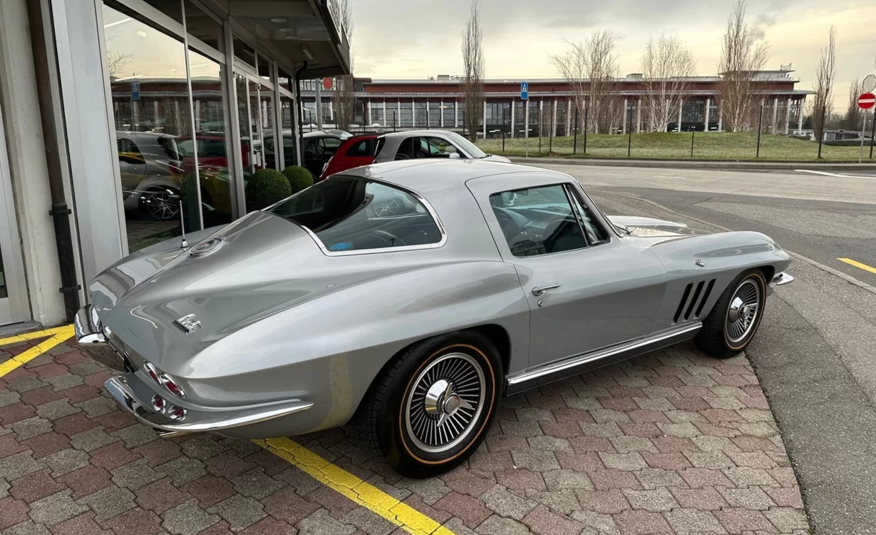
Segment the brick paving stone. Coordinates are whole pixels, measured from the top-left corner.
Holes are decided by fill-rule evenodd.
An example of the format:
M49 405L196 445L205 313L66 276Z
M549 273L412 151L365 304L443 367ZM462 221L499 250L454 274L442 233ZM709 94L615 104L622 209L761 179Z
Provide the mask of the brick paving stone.
M219 522L220 516L208 513L191 500L166 512L163 516L162 526L170 533L174 535L194 535L199 533L211 526Z
M771 523L782 533L788 533L794 530L808 530L808 523L804 510L784 507L775 507L763 513Z
M672 530L664 517L659 513L655 513L644 511L637 511L629 510L621 513L613 518L618 526L620 532L624 535L639 535L662 534L672 533Z
M560 468L559 464L553 452L547 451L533 451L529 452L511 452L514 468L522 468L537 471L555 470Z
M45 381L52 385L56 391L60 391L81 385L84 383L83 379L78 376L70 374L63 374L47 378Z
M596 452L581 453L567 452L556 452L555 456L561 468L565 469L569 469L581 472L586 472L594 470L605 469L604 465Z
M93 465L90 465L69 473L57 479L73 490L73 496L75 500L106 488L112 484L111 479L111 474L104 469Z
M354 534L362 533L364 535L388 535L396 530L397 526L374 512L368 509L360 507L347 514L341 519L344 523L352 525L359 529Z
M183 452L190 457L201 460L205 460L215 456L228 449L228 447L219 441L212 435L201 434L182 442L181 447Z
M297 533L297 530L285 522L268 517L255 523L241 532L242 535L293 535ZM210 535L203 531L201 535Z
M48 470L40 470L16 480L12 482L9 492L14 498L29 503L33 502L66 489L66 486L51 477Z
M56 392L49 386L45 386L37 389L31 390L21 394L20 396L16 394L23 403L36 407L51 402L64 399L64 396Z
M284 521L291 525L295 525L299 522L319 509L320 505L311 501L304 499L299 496L290 488L281 490L269 497L264 502L264 512L279 520Z
M426 503L416 494L413 494L403 501L405 504L415 509L429 518L439 523L443 523L449 520L453 516L445 511L438 510Z
M577 535L582 531L583 527L581 523L550 511L545 506L539 506L527 515L521 522L529 527L532 532L538 535Z
M44 525L37 524L32 521L26 521L2 531L2 535L50 535L49 531Z
M555 418L551 410L543 408L531 407L524 407L515 410L515 412L518 422L524 422L544 420L547 421L554 422ZM561 401L560 406L565 406Z
M673 423L682 423L686 422L699 423L705 423L707 419L697 412L689 410L672 410L665 413L667 420Z
M156 465L155 470L171 477L175 486L181 486L191 482L205 475L206 471L202 462L196 459L192 459L187 457L181 457L157 466Z
M178 458L182 456L182 452L178 444L168 440L154 440L133 449L132 452L141 456L145 459L151 468Z
M716 511L729 506L719 492L714 488L706 487L704 488L689 489L679 488L671 488L669 489L682 508L686 508L707 511Z
M23 447L14 436L0 436L0 460L6 457L23 451L27 449L24 445Z
M10 484L4 479L0 478L0 499L4 498L8 496L9 496Z
M273 476L289 468L289 463L285 460L267 450L259 449L259 451L245 458L248 462L253 463L263 468L267 474Z
M499 423L503 434L507 435L528 438L543 435L543 431L538 421L532 420L523 422L513 421L500 421Z
M647 467L647 464L639 453L632 453L615 454L609 453L599 453L599 456L606 468L627 471L631 471L640 470Z
M91 386L85 385L81 385L72 388L66 389L56 395L61 395L68 400L68 402L74 405L81 402L98 397L100 394L100 390Z
M45 467L33 459L31 451L24 451L6 457L0 460L0 477L5 479L11 481L23 476L37 471Z
M648 490L640 491L624 489L623 492L631 507L635 510L643 510L653 512L658 512L669 511L680 506L672 495L666 488L660 488L653 490Z
M564 402L568 408L588 411L593 410L601 410L603 407L599 400L595 397L586 396L578 397L572 397L564 396Z
M735 489L719 488L718 490L731 507L753 510L766 510L776 505L764 491L757 487Z
M150 428L138 423L126 427L112 432L112 435L124 441L127 448L134 448L158 439L157 434Z
M486 437L486 444L491 452L508 451L524 451L529 449L529 445L525 437L520 437L509 435L496 435Z
M587 473L595 489L599 490L631 488L632 489L642 489L641 485L633 473L610 469L603 470L594 470Z
M577 511L572 514L573 518L581 523L584 527L583 535L620 535L620 532L612 516L589 511Z
M40 417L32 417L12 423L8 427L15 432L19 440L22 441L48 433L52 431L52 422Z
M104 523L104 525L119 534L155 535L163 532L162 524L162 520L158 515L153 512L144 510L139 508L135 508L113 518Z
M523 490L527 489L538 490L546 490L547 488L541 473L523 469L514 469L508 470L496 471L495 476L498 484L513 490Z
M11 497L0 499L0 530L5 529L11 526L27 521L29 518L28 514L29 508L27 504L21 500L17 500Z
M753 485L778 485L766 470L744 467L732 467L721 470L734 484L737 487L747 487Z
M19 403L22 399L22 395L16 392L9 390L0 389L0 408L2 408ZM0 422L2 422L1 418Z
M695 468L704 468L716 470L735 467L733 461L720 451L712 451L708 452L694 452L684 453L685 456Z
M137 423L137 421L134 416L126 411L115 411L100 416L90 420L95 426L98 425L103 426L108 433L112 433Z
M675 533L680 535L706 533L719 534L727 533L722 526L714 516L708 512L691 509L677 509L664 514Z
M106 433L105 429L97 427L80 433L75 434L70 437L70 445L75 448L88 452L92 451L117 441L118 439Z
M420 497L424 502L431 505L452 491L441 478L434 477L425 479L412 479L406 478L396 483L396 487L409 490Z
M132 490L136 490L162 478L165 475L149 467L145 460L139 460L111 471L113 484Z
M144 509L152 511L159 515L172 508L182 504L190 499L190 495L179 491L176 487L173 486L168 478L165 478L149 484L139 489L135 492L137 504Z
M749 511L741 509L727 508L713 513L721 524L731 535L754 531L774 531L773 526L767 518L760 511Z
M437 509L443 510L462 520L466 527L473 529L493 513L480 501L480 500L454 491L436 502L433 506Z
M243 459L235 450L228 450L205 461L205 469L211 474L219 477L232 478L244 473L254 468L255 464ZM174 446L179 450L178 446Z
M496 513L504 517L509 517L519 521L523 519L537 504L516 494L510 492L500 485L496 485L492 489L481 495L480 500L490 509Z
M71 406L67 399L61 399L43 404L37 407L37 414L42 418L53 421L61 418L67 416L80 412L80 409Z
M275 478L285 482L300 496L305 496L310 494L321 487L321 484L312 477L298 468L290 465L286 470L276 474Z
M692 488L713 487L721 486L726 487L731 487L735 486L721 471L701 468L688 468L679 472L680 477Z
M77 413L54 421L53 428L55 432L66 435L68 437L88 430L92 428L98 427L98 424L88 419L84 413Z
M537 491L527 490L525 493L526 497L547 507L551 510L562 514L569 515L579 509L580 505L573 490L545 491Z
M29 516L36 523L51 526L72 518L88 510L87 506L77 502L71 497L72 491L68 490L64 490L50 495L30 504L30 509Z
M51 531L53 535L111 535L111 531L103 530L94 520L94 512L86 512L66 521L52 527Z
M616 422L600 423L594 423L592 424L583 422L579 424L585 436L607 438L622 436L625 435Z
M567 469L555 470L547 471L542 474L548 488L553 491L560 490L574 489L593 490L593 485L589 478L586 474Z
M787 487L797 487L797 482L796 475L791 467L779 467L766 471L780 486Z
M612 437L610 441L618 453L623 454L637 452L657 452L656 447L651 440L645 438L633 436Z
M495 483L494 479L481 477L462 467L460 467L440 476L446 486L456 492L476 497L491 489Z
M514 520L493 515L483 522L476 530L480 535L529 535L531 532L526 526Z
M562 409L557 409L553 411L557 424L596 423L588 411L582 409L570 408L564 408ZM545 425L553 422L542 422L542 430L546 429ZM578 434L582 433L579 426Z
M683 454L678 452L668 453L659 453L643 452L642 457L650 467L676 471L691 467L692 466L688 460Z
M568 440L564 438L560 438L553 436L538 436L527 439L531 449L537 451L551 451L555 452L566 451L571 452L572 448Z
M264 506L257 500L239 495L235 495L207 509L207 513L217 514L228 522L232 531L239 531L251 525L265 517Z
M357 507L355 503L351 501L336 491L328 487L321 486L314 491L308 494L306 498L320 505L334 514L342 515L351 511Z
M603 514L617 514L623 511L630 509L631 507L624 494L620 489L611 489L609 490L586 491L580 490L575 491L577 498L582 509L586 511L593 511Z
M113 470L128 463L133 462L141 457L132 453L127 449L123 443L117 442L97 449L90 452L91 458L91 463L95 466L100 467L106 470Z
M96 521L100 522L113 517L135 507L134 498L134 494L127 490L119 487L111 486L79 499L80 503L87 505L92 508L96 514Z
M357 529L353 527L342 523L333 517L325 510L319 510L299 522L297 526L299 535L352 535Z
M236 491L246 497L260 499L272 494L287 485L265 474L262 468L254 468L252 470L230 479Z
M35 458L39 459L70 447L70 439L64 435L52 432L47 433L22 441L21 444L26 447L31 449Z
M803 510L804 506L799 489L795 487L788 488L768 487L764 487L763 490L775 503L778 507L789 507Z

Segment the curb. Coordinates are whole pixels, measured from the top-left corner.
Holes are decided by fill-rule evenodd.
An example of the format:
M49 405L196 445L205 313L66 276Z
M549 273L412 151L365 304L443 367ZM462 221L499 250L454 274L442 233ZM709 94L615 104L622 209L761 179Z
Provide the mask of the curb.
M639 167L685 169L747 170L782 170L791 171L803 168L830 171L876 171L876 163L828 163L806 162L756 162L734 161L694 161L672 160L624 160L558 157L534 157L530 158L514 156L510 158L513 163L535 165L539 164L620 167Z

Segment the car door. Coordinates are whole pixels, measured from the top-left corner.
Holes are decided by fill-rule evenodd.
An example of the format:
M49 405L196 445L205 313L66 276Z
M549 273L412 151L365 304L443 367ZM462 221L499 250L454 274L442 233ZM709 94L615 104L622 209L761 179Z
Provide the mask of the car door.
M661 306L666 289L667 274L660 260L651 251L625 244L591 205L578 184L572 179L558 182L557 175L534 172L475 179L467 183L478 201L504 260L514 265L530 307L530 368L584 354L648 335Z
M123 137L118 137L117 141L118 157L123 195L126 199L136 188L144 177L147 167L145 159L137 145L130 139Z

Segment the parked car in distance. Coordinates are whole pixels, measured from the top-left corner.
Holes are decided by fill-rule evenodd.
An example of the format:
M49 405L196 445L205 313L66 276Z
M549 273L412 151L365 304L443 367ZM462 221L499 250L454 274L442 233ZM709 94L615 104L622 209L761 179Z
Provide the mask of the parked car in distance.
M339 129L330 131L320 131L303 133L303 149L304 167L308 169L314 177L319 177L329 159L333 156L344 140L352 135ZM273 135L266 134L264 143L265 151L265 167L274 168L276 159ZM292 161L290 155L295 153L296 141L291 130L283 130L284 155L286 162Z
M213 432L236 438L262 438L300 434L344 425L353 418L364 436L402 475L427 478L462 463L483 441L503 397L690 339L704 352L718 358L732 357L747 348L758 329L772 285L791 283L789 255L770 238L758 232L703 233L670 221L633 217L605 217L573 177L559 172L501 163L454 159L442 161L405 161L366 166L339 173L262 211L252 212L227 227L191 233L187 249L177 239L143 249L108 268L89 285L90 305L77 313L75 333L83 349L111 349L112 364L122 372L104 383L109 393L142 422L163 433Z
M319 176L318 180L323 180L329 176L350 169L373 163L377 145L378 135L360 135L349 138L343 142L332 157L325 164Z
M509 163L509 159L501 156L486 154L475 145L457 133L444 130L420 130L414 131L395 132L376 136L377 143L372 147L370 143L362 143L355 145L348 145L345 152L338 154L332 158L319 176L320 180L344 170L374 163L414 159L469 159ZM358 136L357 138L370 138L373 136ZM349 156L349 151L353 147L353 156ZM365 152L370 151L370 158Z
M178 202L183 171L180 153L175 136L160 133L116 131L118 157L123 195L124 210L137 211L145 218L162 221L177 218L179 213Z

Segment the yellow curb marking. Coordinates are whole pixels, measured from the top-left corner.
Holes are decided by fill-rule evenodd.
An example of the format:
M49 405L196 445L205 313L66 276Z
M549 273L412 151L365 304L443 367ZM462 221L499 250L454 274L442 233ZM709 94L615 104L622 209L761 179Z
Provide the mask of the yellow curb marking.
M0 365L0 377L4 376L21 366L34 359L58 345L62 343L74 335L74 330L72 325L61 327L0 339L0 346L16 343L23 341L46 337L50 337L48 339L22 353L15 356Z
M348 472L338 467L302 446L287 438L257 439L253 442L282 458L310 475L323 484L345 496L355 503L368 509L414 535L454 535L452 532L424 514Z
M870 266L856 261L848 258L838 258L837 260L853 266L866 271L876 274L876 268Z
M358 505L365 507L413 535L455 535L454 533L422 513L350 473L331 463L288 438L275 438L266 440L258 439L253 442L301 469L323 484L345 496ZM46 337L46 340L0 365L0 378L62 343L74 335L73 325L59 327L0 339L0 346Z

